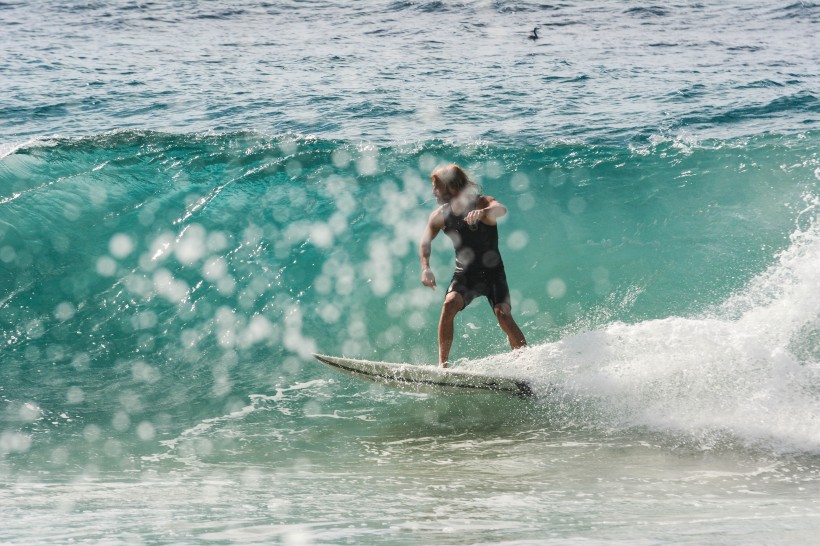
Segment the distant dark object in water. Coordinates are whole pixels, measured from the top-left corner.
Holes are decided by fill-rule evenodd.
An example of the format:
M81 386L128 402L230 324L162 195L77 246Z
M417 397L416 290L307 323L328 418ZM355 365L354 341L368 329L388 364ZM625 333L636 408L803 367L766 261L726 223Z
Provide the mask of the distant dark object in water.
M531 33L528 37L529 40L533 40L534 41L539 39L538 32L537 34L538 27L535 27L531 32Z

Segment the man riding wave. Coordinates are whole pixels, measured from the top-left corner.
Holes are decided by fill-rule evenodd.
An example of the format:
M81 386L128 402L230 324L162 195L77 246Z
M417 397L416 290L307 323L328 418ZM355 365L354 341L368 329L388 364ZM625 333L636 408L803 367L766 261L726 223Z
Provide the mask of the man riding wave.
M456 254L456 268L446 294L438 327L439 361L441 367L446 367L453 339L453 324L455 316L477 297L484 296L489 300L501 328L507 336L512 350L526 346L526 340L511 314L510 296L503 263L499 252L497 220L507 213L507 209L493 197L481 195L478 187L459 166L454 164L437 168L431 174L433 193L440 205L430 216L420 241L419 250L422 271L421 282L432 289L436 288L436 280L429 263L432 241L442 230L453 242Z

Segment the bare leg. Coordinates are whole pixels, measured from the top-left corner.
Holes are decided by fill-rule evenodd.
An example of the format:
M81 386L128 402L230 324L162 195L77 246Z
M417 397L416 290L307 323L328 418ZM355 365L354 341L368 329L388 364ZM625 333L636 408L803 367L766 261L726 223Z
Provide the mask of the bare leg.
M446 297L442 309L438 330L439 352L439 363L440 367L447 367L447 363L454 336L454 329L453 324L455 315L464 308L464 299L458 292L451 292Z
M525 338L523 334L513 318L511 314L511 308L508 303L496 304L493 308L494 312L502 329L507 336L512 349L518 349L527 346Z

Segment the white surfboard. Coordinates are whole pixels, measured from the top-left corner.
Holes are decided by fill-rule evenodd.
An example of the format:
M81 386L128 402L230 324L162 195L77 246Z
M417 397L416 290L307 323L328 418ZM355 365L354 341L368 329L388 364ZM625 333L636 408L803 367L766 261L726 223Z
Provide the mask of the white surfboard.
M406 390L416 391L451 392L487 391L504 392L521 396L530 396L534 393L527 382L507 377L493 376L447 368L360 360L317 354L312 354L317 360L349 376Z

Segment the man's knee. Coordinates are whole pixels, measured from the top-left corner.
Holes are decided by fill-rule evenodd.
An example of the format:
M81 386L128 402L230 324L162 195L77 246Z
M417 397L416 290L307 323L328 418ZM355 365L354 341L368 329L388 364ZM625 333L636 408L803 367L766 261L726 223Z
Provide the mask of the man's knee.
M463 309L464 305L463 299L459 293L455 292L451 292L446 296L442 309L442 315L453 316Z
M503 303L505 304L496 304L493 308L495 315L500 322L504 322L508 321L512 319L511 314L511 308L509 304Z

